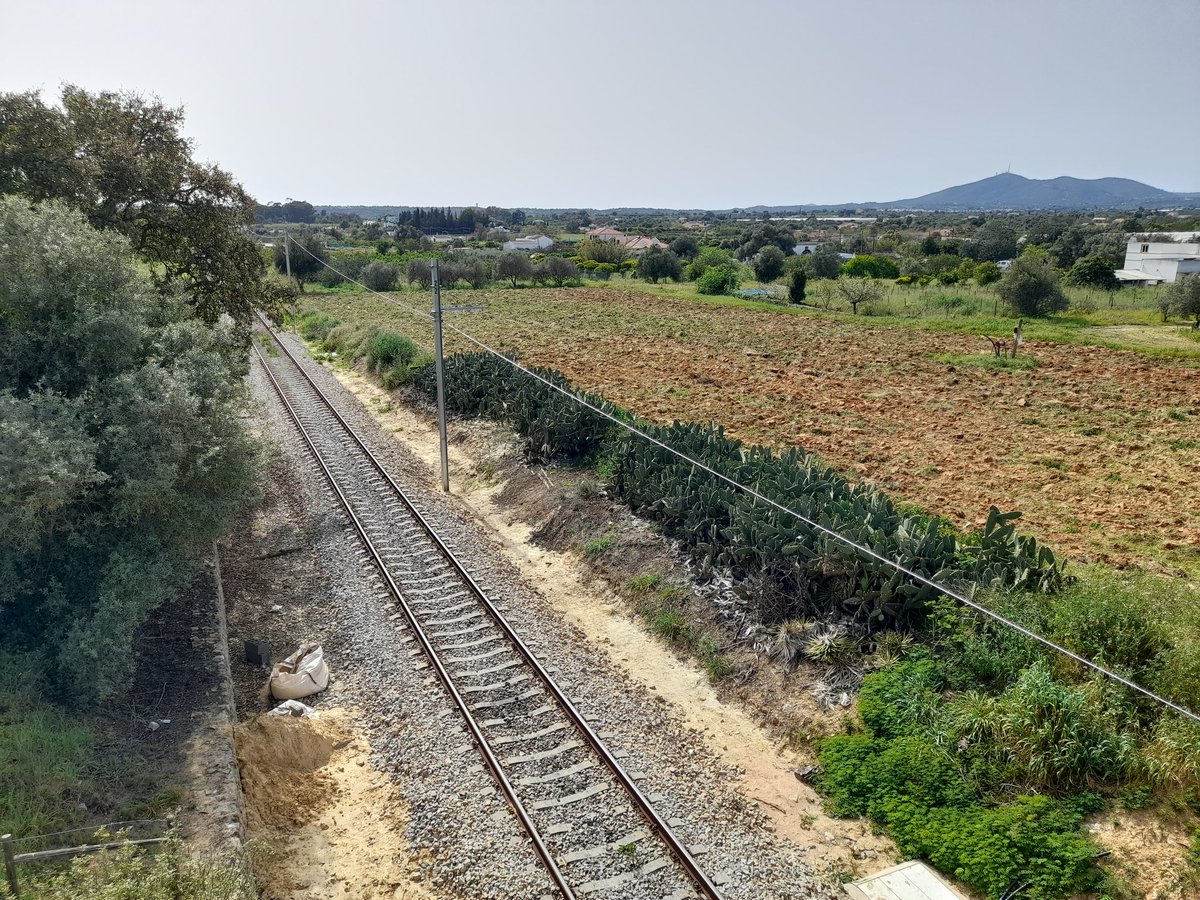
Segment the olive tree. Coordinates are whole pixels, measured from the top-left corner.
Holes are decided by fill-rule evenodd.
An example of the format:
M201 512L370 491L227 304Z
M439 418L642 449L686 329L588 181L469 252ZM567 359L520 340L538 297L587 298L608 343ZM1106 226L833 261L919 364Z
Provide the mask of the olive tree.
M533 265L528 254L521 251L510 251L501 256L497 265L497 277L509 280L515 289L518 285L518 281L531 279L533 275Z
M197 322L187 299L159 290L119 234L94 230L79 213L51 200L31 209L26 201L6 200L0 208L0 434L0 645L41 655L59 692L79 703L90 703L117 693L133 671L135 636L151 610L187 582L215 539L226 530L254 485L255 453L242 425L246 357L232 327Z
M1170 285L1162 292L1160 304L1164 312L1164 321L1168 314L1194 319L1192 329L1200 329L1200 275L1183 275L1175 283Z
M1046 258L1037 255L1026 253L1011 263L997 286L997 293L1017 315L1029 317L1041 317L1066 310L1070 304L1061 289L1058 276Z
M763 247L758 253L754 260L753 266L756 279L764 283L774 281L784 273L785 255L780 248L772 244Z
M328 253L323 242L312 232L307 230L296 235L285 234L275 245L273 255L274 267L281 273L290 272L303 293L304 282L314 279L325 267L329 260Z
M360 275L360 279L365 286L374 291L385 292L395 288L400 273L396 266L388 263L376 261L371 263L364 267Z
M679 281L682 277L682 265L677 255L673 251L653 248L646 251L638 258L637 267L637 273L640 278L656 283L661 279L668 278L674 281Z

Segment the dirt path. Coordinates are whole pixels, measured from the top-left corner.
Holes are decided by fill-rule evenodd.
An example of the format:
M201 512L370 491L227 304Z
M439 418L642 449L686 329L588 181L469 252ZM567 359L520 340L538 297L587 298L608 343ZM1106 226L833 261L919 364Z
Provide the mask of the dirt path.
M746 800L762 807L778 834L810 849L808 856L818 871L867 872L884 867L897 854L891 840L873 833L865 821L833 819L824 814L818 794L794 776L795 769L813 761L799 752L783 748L743 709L720 700L701 669L680 660L626 613L626 608L611 586L588 572L578 555L539 547L531 538L536 524L518 519L510 508L496 502L505 485L489 477L508 448L473 445L452 432L449 455L452 490L473 515L496 536L505 555L619 669L657 694L699 735L711 751L742 775L737 787ZM408 450L428 465L430 486L436 483L439 461L436 429L424 416L392 401L387 393L354 371L339 369L336 376Z

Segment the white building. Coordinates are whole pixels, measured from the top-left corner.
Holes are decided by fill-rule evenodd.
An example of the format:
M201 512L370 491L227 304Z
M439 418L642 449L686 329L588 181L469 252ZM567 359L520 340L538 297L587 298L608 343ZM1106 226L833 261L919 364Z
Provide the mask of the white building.
M1124 266L1116 275L1120 280L1146 283L1175 283L1181 275L1200 274L1200 232L1182 232L1172 236L1170 241L1158 241L1144 240L1135 234L1128 242Z
M502 244L502 249L506 251L516 250L539 251L547 249L554 244L554 240L543 234L524 236L507 241Z
M821 242L799 242L794 245L793 250L794 255L798 256L802 255L815 253L821 246Z

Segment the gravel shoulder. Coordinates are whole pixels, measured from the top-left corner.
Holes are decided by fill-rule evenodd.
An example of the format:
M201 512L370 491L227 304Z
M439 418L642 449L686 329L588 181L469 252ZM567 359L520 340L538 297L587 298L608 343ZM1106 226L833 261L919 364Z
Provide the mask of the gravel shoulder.
M403 836L389 854L398 863L373 885L349 880L335 848L326 853L329 869L319 876L343 885L345 896L388 896L483 897L538 897L552 892L532 853L483 771L469 740L421 660L411 655L405 634L385 614L381 584L363 568L360 553L341 514L255 371L250 381L261 406L265 437L276 448L263 503L226 550L226 585L240 719L250 720L264 709L263 672L240 661L243 639L270 639L274 659L282 658L302 640L323 641L334 679L329 689L313 699L318 711L341 710L334 718L366 752L370 767L387 778L371 803L392 817L372 827ZM457 497L445 498L430 490L434 472L375 424L370 414L325 371L317 379L345 400L342 409L395 474L415 485L416 502L446 524L447 543L490 583L502 586L493 595L511 609L510 620L614 748L628 752L628 768L642 772L644 788L732 898L835 897L841 890L816 872L834 867L812 851L824 842L819 833L803 844L787 839L768 815L740 789L747 773L718 754L701 728L738 720L700 690L697 673L677 676L693 693L685 705L697 709L692 718L596 647L578 625L587 604L603 611L603 599L584 581L572 593L575 612L561 600L566 585L511 561L503 545ZM251 798L249 838L274 844L273 854L296 851L289 838L254 828L260 812ZM319 804L344 793L337 765L323 764L305 781L330 778L333 785ZM268 896L286 898L312 895L281 880L268 887ZM749 732L729 729L723 741L730 746L746 745ZM661 661L665 673L674 664L669 655Z

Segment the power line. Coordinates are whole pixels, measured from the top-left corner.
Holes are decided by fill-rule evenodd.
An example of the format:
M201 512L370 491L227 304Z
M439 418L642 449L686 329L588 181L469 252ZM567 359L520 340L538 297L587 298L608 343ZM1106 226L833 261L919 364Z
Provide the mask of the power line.
M522 365L456 326L447 322L444 327L493 356L638 437L665 450L685 462L779 511L792 516L817 531L868 557L873 559L937 591L1040 644L1134 691L1199 723L1200 715L1063 646L992 610L945 585L937 582L814 520L731 478L675 448ZM432 321L432 315L372 289L338 271L297 243L302 250L338 274L384 300L405 310L418 317Z

